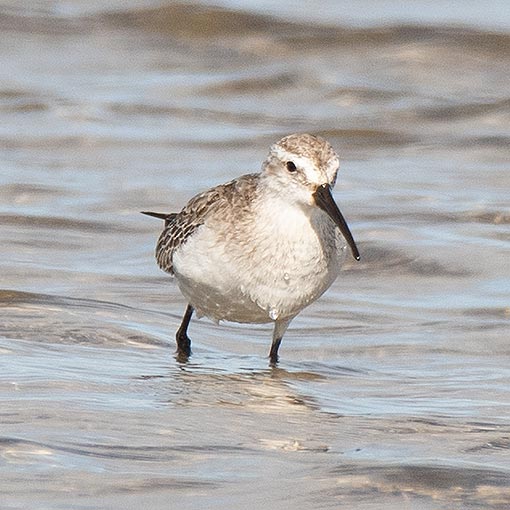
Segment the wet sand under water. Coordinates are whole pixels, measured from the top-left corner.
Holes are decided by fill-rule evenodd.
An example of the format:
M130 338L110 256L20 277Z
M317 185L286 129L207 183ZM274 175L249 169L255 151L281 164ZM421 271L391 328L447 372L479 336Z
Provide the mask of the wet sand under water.
M160 7L145 1L113 2L106 11L102 3L75 1L51 10L43 3L7 2L0 9L0 166L0 273L0 505L2 509L222 508L488 509L510 508L510 210L508 206L510 127L509 71L510 19L497 30L449 18L447 25L420 18L376 24L368 16L351 27L339 16L326 23L305 7L295 17L262 15L260 9L228 10L203 4L176 4ZM157 269L152 254L160 223L137 213L141 210L177 210L195 193L239 175L258 170L270 143L286 133L310 130L331 140L343 160L335 194L360 247L362 262L349 264L327 294L294 320L282 344L280 367L268 368L270 326L215 325L203 319L190 324L195 353L187 365L173 358L175 332L185 305L174 283Z

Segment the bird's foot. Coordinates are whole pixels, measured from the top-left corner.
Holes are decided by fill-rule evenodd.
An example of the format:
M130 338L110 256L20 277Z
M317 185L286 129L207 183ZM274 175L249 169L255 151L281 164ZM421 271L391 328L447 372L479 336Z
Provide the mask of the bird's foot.
M277 368L278 366L279 361L279 357L278 356L274 357L271 357L270 355L269 360L269 366L272 368Z
M278 340L274 341L271 347L269 356L270 364L271 367L276 367L278 364L279 360L278 351L281 341L281 339L276 339Z
M176 358L178 362L184 363L188 361L191 354L191 341L185 332L178 331L176 335L176 341L177 345Z

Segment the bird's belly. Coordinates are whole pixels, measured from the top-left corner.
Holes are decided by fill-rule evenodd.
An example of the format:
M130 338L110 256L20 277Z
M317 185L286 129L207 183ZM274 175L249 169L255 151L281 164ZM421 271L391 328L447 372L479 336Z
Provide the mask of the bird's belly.
M225 320L242 323L266 323L272 320L267 310L252 300L249 295L243 293L237 282L231 281L223 275L214 279L209 278L193 279L177 274L177 279L180 290L196 310L198 316L206 316L215 321Z
M174 270L180 290L200 315L204 315L214 320L226 320L235 322L258 323L293 317L323 294L338 275L344 250L333 247L326 253L323 244L308 242L305 250L301 242L281 249L278 245L249 252L229 245L227 251L223 245L218 246L204 233L195 238L193 242L187 243L173 255Z
M323 294L335 279L337 275L329 272L322 275L301 273L299 279L286 273L281 275L277 278L273 275L267 278L259 278L256 283L243 280L223 271L217 274L208 273L201 278L191 278L175 272L180 290L196 310L199 316L204 315L216 321L223 320L244 323L264 323L279 319L293 317Z

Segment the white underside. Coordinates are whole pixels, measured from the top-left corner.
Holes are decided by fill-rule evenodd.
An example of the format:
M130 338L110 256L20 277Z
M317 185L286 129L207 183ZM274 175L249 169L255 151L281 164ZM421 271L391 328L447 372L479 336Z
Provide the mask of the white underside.
M316 208L308 212L299 207L279 202L277 208L273 202L270 207L262 207L256 222L239 226L209 222L199 227L187 241L173 255L173 266L180 290L199 315L207 316L215 321L224 320L243 323L261 323L291 319L325 292L338 275L345 253L345 244L336 227L326 214ZM242 227L242 232L229 236L225 230Z

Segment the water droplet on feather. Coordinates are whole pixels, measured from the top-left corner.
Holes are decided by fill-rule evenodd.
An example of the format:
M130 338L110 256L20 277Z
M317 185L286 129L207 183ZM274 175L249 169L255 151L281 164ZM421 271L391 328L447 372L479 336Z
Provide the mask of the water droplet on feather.
M273 308L269 312L269 316L271 319L276 321L277 320L279 315L279 311L278 310Z

